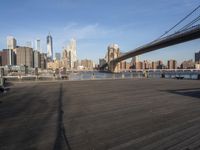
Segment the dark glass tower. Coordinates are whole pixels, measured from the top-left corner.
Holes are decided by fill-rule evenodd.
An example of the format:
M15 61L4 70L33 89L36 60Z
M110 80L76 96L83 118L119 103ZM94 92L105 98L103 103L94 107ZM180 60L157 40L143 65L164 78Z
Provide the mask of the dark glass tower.
M52 37L49 32L49 35L47 37L47 57L52 60L53 60L53 42Z

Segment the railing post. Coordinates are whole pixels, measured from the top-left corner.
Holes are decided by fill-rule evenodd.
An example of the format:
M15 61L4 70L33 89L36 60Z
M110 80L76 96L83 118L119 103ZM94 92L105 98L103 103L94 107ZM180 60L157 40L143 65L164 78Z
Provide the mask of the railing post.
M133 71L131 71L131 77L133 80Z
M4 84L4 80L3 77L4 73L4 69L2 68L0 68L0 88L2 86L3 88Z
M124 79L124 73L122 73L122 79Z
M115 74L113 72L112 78L115 79Z
M81 72L81 80L83 80L83 74Z
M190 71L190 79L192 79L192 72L194 71Z
M96 79L95 78L95 74L93 72L92 76L92 80Z

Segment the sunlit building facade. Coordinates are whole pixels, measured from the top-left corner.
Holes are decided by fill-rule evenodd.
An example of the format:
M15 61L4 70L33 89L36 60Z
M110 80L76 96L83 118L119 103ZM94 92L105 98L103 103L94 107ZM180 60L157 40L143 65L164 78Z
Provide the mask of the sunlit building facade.
M177 61L175 60L168 60L168 69L177 69Z
M75 39L71 39L69 45L68 45L63 49L62 56L62 60L65 67L70 70L75 69L77 69L75 63L76 65L77 59L77 50L76 41Z
M12 36L8 36L7 39L7 49L12 49L12 50L16 48L17 43L16 39Z

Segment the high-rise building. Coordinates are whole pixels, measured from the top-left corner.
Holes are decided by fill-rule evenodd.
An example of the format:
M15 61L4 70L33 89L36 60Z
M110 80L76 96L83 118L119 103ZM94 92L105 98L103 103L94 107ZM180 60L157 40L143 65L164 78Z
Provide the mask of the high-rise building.
M43 53L41 53L41 54L40 57L41 55L40 61L41 59L41 69L46 69L47 67L47 54Z
M70 42L69 49L70 47L71 55L71 64L72 68L74 68L74 64L77 60L77 55L76 50L77 52L76 45L76 40L72 38Z
M2 66L9 65L9 53L7 49L6 51L4 50L2 51L0 51L1 60L1 64Z
M64 48L62 55L62 61L63 67L64 67L69 70L71 69L70 56L71 58L71 52L69 52L65 49Z
M164 65L162 61L160 59L158 62L157 60L157 65L158 63L157 69L164 69Z
M134 56L132 59L132 63L136 63L139 62L139 56Z
M195 63L200 63L200 51L198 52L196 52L195 55Z
M16 48L17 43L16 39L12 36L8 36L7 39L7 49L12 49L12 50Z
M159 61L153 61L152 63L152 67L150 68L155 69L163 69L163 63L160 59Z
M52 37L49 32L49 35L47 37L47 57L51 60L53 60L53 42Z
M143 63L143 69L151 69L152 67L152 63L150 61L146 60L144 60Z
M141 68L137 66L140 64L139 61L139 56L134 56L131 61L131 65L133 69L136 69Z
M36 39L38 40L35 40L35 50L39 51L40 53L41 47L41 43L40 39Z
M28 67L33 67L33 49L29 47L17 47L16 49L17 61L17 65L24 65Z
M152 64L152 69L157 69L158 65L159 64L155 61L153 61Z
M99 67L102 67L105 63L106 65L106 60L103 58L104 59L99 59Z
M176 60L168 60L168 69L177 69L177 64Z
M139 61L135 63L137 64L136 65L135 69L143 69L143 62Z
M55 53L55 60L61 60L61 54L59 53Z
M41 68L41 59L40 52L35 50L33 53L34 58L33 61L33 67L36 68Z
M74 62L74 68L77 69L78 69L80 65L80 61L78 60Z
M123 70L130 69L130 63L129 63L126 61L121 61L120 64L120 70Z
M9 65L15 65L16 63L16 56L13 50L11 49L3 49L3 51L0 51L1 60L1 64L2 66Z
M0 54L0 66L2 66L2 60L1 51Z

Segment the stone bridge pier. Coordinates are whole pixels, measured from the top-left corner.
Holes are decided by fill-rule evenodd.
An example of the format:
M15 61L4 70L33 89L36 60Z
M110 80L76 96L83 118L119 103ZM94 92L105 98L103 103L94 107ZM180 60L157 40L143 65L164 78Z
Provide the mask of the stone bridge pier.
M119 72L120 70L120 63L117 63L112 60L115 59L119 57L120 55L120 50L118 45L116 44L112 44L108 46L107 63L108 61L108 71L113 72Z
M114 73L119 72L120 72L120 67L119 63L116 63L112 61L108 64L108 69L109 71Z

